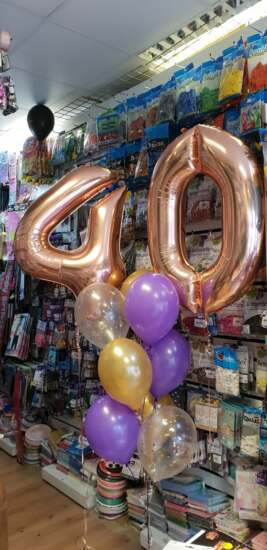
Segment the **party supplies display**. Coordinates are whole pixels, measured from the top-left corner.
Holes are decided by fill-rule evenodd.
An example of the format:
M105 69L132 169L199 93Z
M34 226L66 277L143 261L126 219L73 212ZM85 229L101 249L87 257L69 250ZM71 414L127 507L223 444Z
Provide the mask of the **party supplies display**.
M257 34L252 36L248 37L248 89L249 92L256 92L265 88L267 88L267 39L266 34L262 35Z
M14 317L9 340L6 350L5 355L14 357L22 359L26 359L28 355L29 346L30 338L30 332L32 320L29 314L16 314Z
M263 90L256 93L248 95L248 97L241 102L240 123L240 132L241 134L249 131L264 127L267 119L266 116L267 94L265 90Z
M241 443L240 448L242 454L247 455L254 458L258 458L259 454L259 444L260 426L261 412L258 408L246 407L244 410L241 433Z
M201 66L194 68L190 64L182 73L181 75L177 74L176 77L176 105L177 121L189 115L195 114L199 112L199 98L201 79Z
M239 448L240 446L241 431L243 412L243 407L241 403L233 402L229 400L224 400L220 402L218 420L218 429L219 437L222 443L227 449L234 450Z
M237 357L235 352L231 348L224 346L214 346L214 363L216 367L216 390L221 393L226 394L237 396L239 395L239 365Z
M239 365L239 372L240 388L241 392L247 392L249 389L249 371L250 359L248 347L244 345L239 345L236 350L236 355Z
M218 432L218 417L219 405L220 403L218 399L211 398L208 396L203 396L196 401L195 406L195 416L194 420L197 428L208 431L213 432Z
M126 136L125 132L126 128L126 115L125 108L124 104L119 104L116 108L100 115L96 119L96 124L97 136L99 145L115 143L115 142L124 140Z
M239 137L240 133L240 108L241 107L237 106L227 110L224 114L224 129L230 133L237 137Z
M175 87L176 87L174 78L164 84L161 88L160 93L160 97L157 116L157 124L168 121L175 121L175 98L176 94Z
M246 65L246 56L244 47L242 42L223 51L223 65L220 79L219 94L219 101L223 101L235 98L242 94L245 67Z
M200 112L203 113L214 110L218 106L219 92L219 88L223 59L221 56L220 58L203 63L202 68L202 79L200 89Z
M127 101L127 136L129 141L137 140L143 137L144 133L145 124L146 118L146 106L145 97L140 95L141 96L129 98Z
M92 153L97 149L98 143L98 139L96 125L96 118L91 118L93 119L89 119L86 125L84 140L84 155L88 155Z
M157 122L159 103L160 102L161 86L157 86L157 87L150 90L147 97L147 105L146 126L147 128L150 127L154 126Z
M228 333L236 335L241 335L243 330L244 318L244 298L242 298L231 305L221 309L216 314L218 329L220 333Z
M213 181L207 176L200 175L194 178L190 184L188 188L187 197L187 222L197 222L214 218L214 205L215 201L216 187Z

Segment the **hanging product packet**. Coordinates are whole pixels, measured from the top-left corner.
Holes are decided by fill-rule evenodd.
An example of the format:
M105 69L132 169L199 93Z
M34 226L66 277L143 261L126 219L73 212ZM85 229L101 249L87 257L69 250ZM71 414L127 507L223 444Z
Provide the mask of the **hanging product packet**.
M201 74L202 70L201 66L193 68L193 64L189 64L183 71L176 73L176 107L177 119L178 121L188 116L199 113L200 88L201 82Z
M240 392L239 385L239 365L237 357L235 351L229 347L225 346L214 346L214 364L216 368L216 390L221 393L231 395L238 396Z
M176 88L175 79L173 78L168 81L161 87L159 104L158 108L157 119L157 124L164 122L173 121L175 120L175 112Z
M129 141L137 140L143 137L144 133L145 126L146 120L146 106L144 94L137 97L132 97L127 100L127 136Z
M87 121L85 132L84 143L84 155L86 156L93 153L97 148L98 144L98 140L96 126L96 120L97 119L93 118Z
M241 403L237 403L229 401L222 401L219 406L218 423L218 431L220 439L222 443L227 449L234 450L240 448L241 431L243 411L243 407Z
M108 110L106 113L102 114L97 117L96 122L97 137L99 145L111 144L125 139L125 125L126 115L124 103L120 103L116 108Z
M248 55L248 91L251 93L267 88L267 38L266 34L263 35L257 34L249 37L247 41Z
M267 119L267 90L261 90L256 93L247 95L249 96L241 102L240 123L240 134L257 129L262 128L266 125Z
M239 345L236 350L236 355L239 363L240 379L240 387L241 391L246 392L249 390L249 367L250 361L249 350L247 346L243 345Z
M53 166L58 166L64 164L65 160L65 133L63 132L59 134L58 134L56 138L54 140L52 145L51 156L51 162Z
M239 137L240 133L240 108L241 107L237 106L226 110L224 114L224 129L228 132L237 137Z
M202 64L202 80L200 88L200 112L205 113L213 110L217 108L219 99L219 86L222 67L223 59L224 58L220 57L215 60L210 60Z
M219 90L219 101L223 102L224 101L233 99L242 95L244 78L246 65L246 51L241 40L237 45L230 47L223 51L223 64L221 74Z
M157 121L159 104L160 98L160 94L162 86L160 85L150 90L147 97L147 105L146 126L147 128L156 125Z
M261 411L257 408L250 407L246 407L244 411L242 423L241 438L241 442L240 449L242 454L255 458L258 458L259 454L259 443L260 431Z

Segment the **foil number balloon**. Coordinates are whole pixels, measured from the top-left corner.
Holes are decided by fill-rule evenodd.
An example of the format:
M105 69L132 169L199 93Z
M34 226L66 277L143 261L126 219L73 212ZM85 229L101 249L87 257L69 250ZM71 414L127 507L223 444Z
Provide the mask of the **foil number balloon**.
M82 245L74 251L63 251L56 248L49 243L49 237L54 228L69 215L94 196L103 191L114 182L111 172L105 168L84 166L72 171L61 179L31 205L22 219L17 229L15 241L15 256L23 271L37 278L65 285L76 295L89 284L95 282L106 282L118 287L124 279L124 268L120 253L119 245L122 213L125 193L125 187L119 188L110 193L93 205L90 212L86 238Z
M149 245L152 263L155 270L169 275L177 284L181 303L194 313L202 312L209 313L214 312L235 301L247 291L254 279L258 269L263 239L262 178L250 151L240 140L225 132L212 127L199 125L185 133L169 145L161 156L155 168L150 189L148 212ZM221 253L215 264L200 274L191 266L187 258L184 229L185 191L191 180L198 173L206 174L215 181L221 191L223 202L223 235Z

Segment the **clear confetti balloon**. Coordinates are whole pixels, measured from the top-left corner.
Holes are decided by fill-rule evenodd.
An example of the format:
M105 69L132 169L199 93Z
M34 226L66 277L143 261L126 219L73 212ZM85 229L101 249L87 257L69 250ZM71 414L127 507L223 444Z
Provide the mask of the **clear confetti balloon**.
M177 475L181 472L188 466L192 459L196 450L197 440L197 431L192 419L186 412L181 409L174 406L163 406L145 419L140 429L138 440L138 451L141 462L146 472L154 482Z
M110 342L117 338L126 336L129 328L124 315L124 298L121 292L110 284L104 283L94 283L89 285L80 292L76 301L75 308L75 319L81 333L85 338L98 347L102 349Z

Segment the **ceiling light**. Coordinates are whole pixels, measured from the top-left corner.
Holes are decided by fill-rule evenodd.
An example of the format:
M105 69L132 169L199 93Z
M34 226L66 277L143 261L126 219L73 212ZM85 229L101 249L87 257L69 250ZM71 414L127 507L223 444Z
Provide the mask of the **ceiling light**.
M229 18L225 22L218 26L216 26L186 43L175 48L159 57L151 62L150 67L154 68L155 72L161 72L185 61L196 54L217 43L237 32L239 32L250 25L252 25L261 19L267 16L267 0L261 0L254 5ZM173 55L170 58L171 51ZM158 63L160 59L162 63Z

